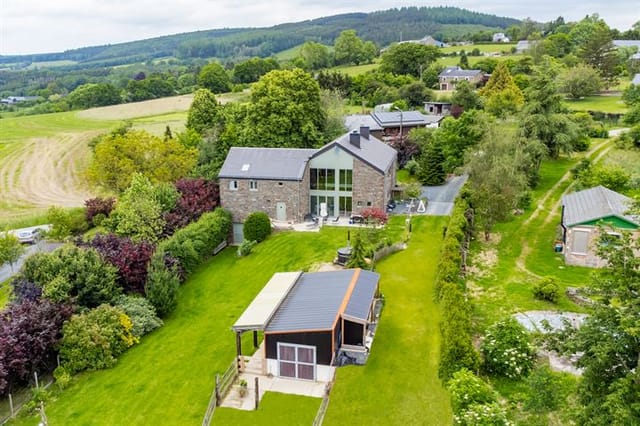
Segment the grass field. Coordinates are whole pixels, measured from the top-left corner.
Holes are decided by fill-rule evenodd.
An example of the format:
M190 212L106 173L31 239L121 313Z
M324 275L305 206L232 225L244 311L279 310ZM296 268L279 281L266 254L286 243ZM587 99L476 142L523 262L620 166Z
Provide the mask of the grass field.
M350 76L355 76L378 68L380 63L373 63L371 64L356 65L346 66L343 65L334 67L329 69L329 71L337 71Z
M278 61L289 61L295 59L299 54L302 44L290 48L282 51L281 51L273 55ZM324 46L331 52L333 51L333 46Z
M368 362L365 366L339 367L324 425L342 425L347 418L350 425L410 425L421 424L442 425L451 424L451 412L448 395L442 386L437 374L440 342L439 327L439 309L434 302L433 286L442 238L442 229L448 218L438 217L413 217L413 232L408 249L386 258L377 265L377 270L382 276L380 287L385 297L385 305Z
M266 392L257 411L242 411L231 408L220 407L216 409L212 424L217 425L249 426L262 425L310 426L313 422L322 399L316 398L277 393L273 392Z
M439 49L443 54L447 54L455 52L459 52L463 50L468 54L472 51L477 48L481 53L501 53L510 54L513 47L517 45L514 43L498 43L496 44L476 44L460 46L450 46ZM470 60L473 57L469 57Z
M77 111L68 112L27 116L4 118L0 120L0 126L3 130L0 133L0 161L2 160L5 144L14 142L23 141L28 138L53 136L60 133L108 129L114 124L98 119L89 119L79 116Z
M96 425L145 425L152 424L173 425L198 424L202 421L213 387L215 374L223 372L235 357L235 339L230 327L274 272L305 269L317 262L332 261L336 248L344 244L345 229L326 227L319 233L279 233L256 247L249 257L237 258L234 248L229 248L209 261L183 285L179 297L178 308L166 321L163 327L143 339L142 343L125 353L114 368L80 375L56 399L47 405L47 414L51 424ZM313 418L320 400L317 405L305 404L294 405L302 419ZM14 424L37 424L37 418L21 418ZM269 399L264 406L268 416L262 419L262 424L269 424ZM250 348L250 333L246 333L247 340L242 347ZM271 401L276 406L281 405L277 397ZM295 398L288 403L297 403Z
M595 96L590 96L577 100L564 100L568 108L577 111L599 111L607 113L625 113L628 109L621 99L621 95L593 95Z

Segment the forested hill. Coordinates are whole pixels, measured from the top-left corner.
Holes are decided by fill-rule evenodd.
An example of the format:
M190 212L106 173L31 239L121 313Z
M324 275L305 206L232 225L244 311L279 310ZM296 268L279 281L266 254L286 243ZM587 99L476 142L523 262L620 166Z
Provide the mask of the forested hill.
M100 66L137 62L157 57L202 58L217 57L223 59L237 57L268 56L310 40L331 44L340 32L346 29L355 29L363 39L373 41L382 47L400 39L418 39L427 35L446 40L459 39L468 33L484 30L495 30L519 23L516 19L495 16L452 7L408 7L370 13L355 13L338 15L294 23L281 24L268 28L245 28L209 30L165 36L144 40L117 44L82 48L56 53L16 56L0 56L0 63L39 62L67 60Z

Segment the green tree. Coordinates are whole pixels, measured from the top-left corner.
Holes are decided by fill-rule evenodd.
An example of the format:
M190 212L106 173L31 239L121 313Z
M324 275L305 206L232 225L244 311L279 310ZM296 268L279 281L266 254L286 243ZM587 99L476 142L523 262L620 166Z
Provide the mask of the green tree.
M304 64L304 68L308 70L316 70L329 67L331 64L331 57L327 46L313 41L306 41L301 47L299 51L299 56L302 60Z
M193 100L188 112L186 127L203 135L207 130L213 129L219 121L219 114L220 106L213 92L208 89L204 88L202 89L198 89L194 94Z
M600 89L601 85L601 81L599 73L589 65L580 64L578 65L567 69L559 75L559 88L561 92L566 94L570 98L577 99L597 93Z
M481 351L483 356L484 366L487 372L500 376L515 378L526 376L533 367L535 352L531 343L531 338L525 328L519 324L517 320L512 317L507 317L506 319L499 321L491 326L487 331L481 345Z
M489 240L491 231L496 223L507 219L518 204L523 194L528 189L528 181L527 170L531 163L531 159L526 147L527 141L514 138L507 130L493 126L485 135L484 139L475 150L467 152L465 168L469 174L469 186L473 208L477 219L484 231L485 239Z
M243 228L243 235L245 240L260 242L266 239L271 233L271 220L265 212L254 212L247 216Z
M577 55L581 59L588 65L599 71L604 83L606 89L615 83L617 79L617 70L618 60L612 38L611 31L605 22L596 15L586 17L572 29L570 36L573 35L577 45Z
M460 54L460 59L458 65L460 68L465 69L470 69L468 58L465 51L463 49Z
M122 99L118 90L113 86L107 83L88 83L77 87L66 98L66 100L72 109L81 109L118 104L122 102Z
M152 257L149 265L146 284L145 285L145 294L150 303L153 305L157 313L161 317L166 317L177 306L177 295L180 282L180 278L176 270L168 266L164 252L159 249Z
M258 81L261 76L275 69L280 69L280 65L275 58L252 58L235 65L233 71L233 81L236 83L250 83Z
M451 101L454 105L458 105L462 107L466 111L482 108L482 102L480 97L473 89L468 81L461 81L456 84L455 89L452 95Z
M579 127L572 119L562 104L562 96L558 92L554 74L550 66L546 66L537 69L526 92L527 100L519 120L520 132L522 136L540 141L546 147L548 155L556 159L561 152L572 152L575 144L581 141L584 136Z
M202 68L198 76L198 83L201 87L209 90L214 93L224 93L230 91L231 87L231 80L226 70L218 62L211 62Z
M12 271L14 265L25 251L25 249L16 237L12 234L5 230L5 231L0 232L0 266L4 265L5 263L9 263Z
M125 191L119 200L108 221L112 229L119 235L129 237L135 242L146 241L154 243L158 240L163 230L165 224L162 207L157 195L156 189L149 179L140 173L137 173L132 176L131 184Z
M102 138L95 148L95 154L87 172L90 181L107 189L120 192L129 186L135 173L140 173L147 177L153 182L172 182L189 174L196 163L198 154L196 149L184 147L177 139L164 140L141 130L133 130L120 134L113 134Z
M345 125L344 120L344 116L347 115L346 103L339 91L335 90L321 90L321 101L322 109L326 117L326 123L323 138L323 140L332 140L344 134L348 130Z
M375 57L377 50L372 42L365 42L357 36L356 30L343 30L336 39L334 45L334 55L336 64L357 64L369 62Z
M322 136L326 123L326 117L321 105L320 88L312 76L300 69L272 71L264 76L253 86L251 96L252 102L247 113L246 139L245 145L253 146L311 148L322 142Z
M503 117L508 114L517 112L524 102L524 96L522 92L514 82L509 70L504 62L500 62L496 67L487 83L478 93L485 99L485 109L489 112L499 117Z
M441 56L439 49L434 46L428 46L412 43L400 43L390 47L382 54L381 59L380 71L396 74L408 74L416 77L420 77L423 70L425 70Z
M365 258L365 244L363 238L358 231L353 236L352 249L351 254L349 260L345 266L348 268L356 268L369 269L369 266Z
M446 175L444 170L443 163L445 159L441 147L433 142L428 144L424 147L421 155L418 161L419 163L419 169L418 176L421 182L425 185L439 185L445 182Z
M640 105L640 85L634 84L630 84L623 92L622 98L625 104L630 107L637 105Z

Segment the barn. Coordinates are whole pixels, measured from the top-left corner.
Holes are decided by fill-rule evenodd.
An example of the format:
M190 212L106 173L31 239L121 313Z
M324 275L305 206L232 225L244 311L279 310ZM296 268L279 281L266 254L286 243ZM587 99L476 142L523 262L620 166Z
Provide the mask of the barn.
M379 274L359 269L307 273L299 272L276 273L244 312L232 328L236 335L238 358L241 354L241 334L247 331L254 331L254 343L257 347L257 333L261 331L265 334L262 348L264 359L262 374L298 379L326 381L332 372L341 351L356 351L368 352L375 322L376 304L379 300Z

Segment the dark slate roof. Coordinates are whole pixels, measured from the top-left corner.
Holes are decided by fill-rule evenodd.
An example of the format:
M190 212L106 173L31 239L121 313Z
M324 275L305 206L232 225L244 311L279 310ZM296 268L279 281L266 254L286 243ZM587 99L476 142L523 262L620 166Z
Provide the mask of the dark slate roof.
M371 307L371 303L375 296L378 287L379 275L373 272L364 270L360 272L357 284L354 288L348 303L343 314L356 318L361 319L366 321Z
M265 332L273 333L312 330L331 330L335 322L343 312L345 300L348 307L351 303L351 299L355 298L353 304L353 311L356 315L362 310L361 306L365 303L374 278L376 286L380 276L376 273L352 269L336 271L308 273L302 275L280 306L265 329ZM351 295L347 293L355 275L360 271ZM372 296L368 302L367 312L373 300Z
M401 122L405 126L411 127L412 126L426 126L440 121L444 118L442 116L428 115L423 114L418 111L392 111L388 112L375 112L371 114L374 121L384 128L387 127L399 127Z
M483 72L480 70L464 70L459 67L455 66L451 66L445 68L439 75L439 77L473 77Z
M347 115L345 118L345 126L350 130L358 130L362 126L368 126L371 131L378 131L382 130L382 126L376 122L370 114L356 114L352 115Z
M632 85L640 85L640 73L636 73L638 74L635 74L631 82Z
M229 152L219 173L219 178L258 179L289 180L302 180L306 165L309 159L316 151L312 149L274 148L232 147Z
M562 205L564 206L563 223L566 226L572 226L608 217L615 216L627 221L640 225L637 217L630 216L626 214L633 200L623 195L602 186L592 188L562 196Z
M383 174L387 171L397 158L397 151L388 145L371 135L367 138L360 135L360 148L350 143L350 133L346 133L323 147L312 156L315 157L327 151L337 145L341 148L368 164Z

